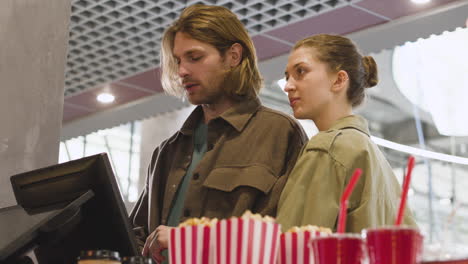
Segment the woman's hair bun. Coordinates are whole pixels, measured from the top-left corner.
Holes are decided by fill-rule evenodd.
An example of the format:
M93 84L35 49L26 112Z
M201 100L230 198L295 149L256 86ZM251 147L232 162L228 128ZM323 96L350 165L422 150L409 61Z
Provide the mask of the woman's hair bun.
M372 56L364 56L362 59L362 63L366 74L365 75L365 83L364 87L367 88L373 87L377 85L378 83L378 74L377 65L375 61Z

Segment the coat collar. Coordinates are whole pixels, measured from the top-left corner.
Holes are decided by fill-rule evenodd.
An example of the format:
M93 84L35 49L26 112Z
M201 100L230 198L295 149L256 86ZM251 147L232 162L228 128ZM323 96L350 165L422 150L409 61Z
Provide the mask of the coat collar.
M369 130L367 121L362 117L357 115L351 115L342 118L336 121L328 131L336 130L340 130L350 128L356 129L364 133L368 136L370 136L370 132Z
M258 98L253 98L255 99L245 100L240 102L235 105L227 110L222 114L217 118L219 118L224 120L239 132L242 131L248 122L261 106L261 104ZM180 131L183 135L191 135L200 121L203 117L203 111L202 106L198 105L192 112L184 123Z

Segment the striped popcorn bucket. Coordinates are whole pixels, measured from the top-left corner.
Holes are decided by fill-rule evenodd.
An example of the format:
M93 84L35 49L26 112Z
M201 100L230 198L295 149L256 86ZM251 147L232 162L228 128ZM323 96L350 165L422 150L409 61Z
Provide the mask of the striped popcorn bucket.
M212 263L210 260L211 248L210 250L211 228L205 225L196 225L192 226L189 226L177 228L170 228L169 243L168 249L169 253L169 263L174 264L205 264Z
M280 225L276 223L252 219L234 218L220 221L215 226L213 235L214 249L214 264L275 264L276 260L279 243Z
M278 264L314 264L313 252L309 247L309 243L312 238L320 236L324 236L329 235L325 232L313 231L300 231L298 232L288 232L281 234L280 239L280 247L278 260Z

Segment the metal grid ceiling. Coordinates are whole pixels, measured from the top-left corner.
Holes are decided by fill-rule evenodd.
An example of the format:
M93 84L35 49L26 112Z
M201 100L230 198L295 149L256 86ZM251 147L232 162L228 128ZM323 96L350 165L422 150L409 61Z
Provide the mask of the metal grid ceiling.
M65 96L70 96L86 89L124 78L155 67L159 65L159 44L163 32L168 25L177 18L180 13L186 6L198 3L224 6L235 12L246 26L251 35L255 35L307 18L360 1L361 0L298 0L294 1L282 0L237 0L231 1L223 0L186 1L144 0L72 0L72 8L69 44L65 82Z

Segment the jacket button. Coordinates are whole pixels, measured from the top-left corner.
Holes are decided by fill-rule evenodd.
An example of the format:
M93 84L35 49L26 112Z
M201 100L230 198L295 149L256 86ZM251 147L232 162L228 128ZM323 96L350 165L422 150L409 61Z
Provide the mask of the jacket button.
M195 173L193 176L194 181L195 180L198 180L199 178L199 173Z
M189 217L190 215L190 210L189 209L185 209L184 212L184 217Z

